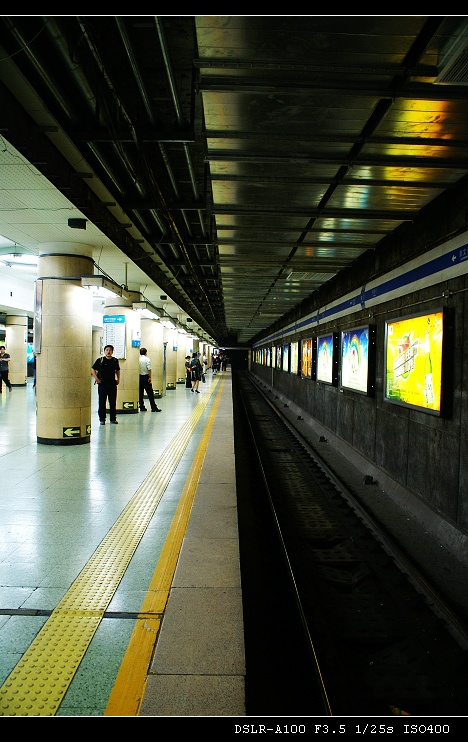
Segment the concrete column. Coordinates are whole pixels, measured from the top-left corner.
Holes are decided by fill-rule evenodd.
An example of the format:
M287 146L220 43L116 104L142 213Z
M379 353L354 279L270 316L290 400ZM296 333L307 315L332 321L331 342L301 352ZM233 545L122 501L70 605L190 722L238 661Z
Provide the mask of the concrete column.
M81 275L93 273L92 247L71 243L56 243L42 246L38 263L38 278L36 284L35 326L34 330L37 370L36 402L37 410L37 442L52 445L76 445L90 442L91 426L91 396L90 383L92 316L92 293L81 286Z
M203 342L199 344L200 359L203 363L203 356L204 354L208 360L208 346L206 342Z
M185 357L187 354L186 347L187 343L186 338L186 334L178 332L177 335L177 349L176 372L176 383L181 385L185 385L186 370L185 369Z
M114 357L118 358L121 371L120 376L120 383L117 390L117 404L116 413L121 414L138 414L139 386L139 346L133 346L132 342L140 329L138 314L133 310L132 301L138 300L140 296L139 292L128 292L131 298L117 297L109 297L105 302L104 323L103 327L104 335L103 346L110 344L114 345ZM123 343L122 352L119 351L120 335L123 332ZM123 320L114 322L112 318L120 318ZM116 340L114 336L115 332L119 333ZM96 393L96 411L97 409L97 391Z
M11 357L9 365L9 379L13 386L25 386L27 382L27 351L28 329L28 319L27 315L7 315L6 320L6 351Z
M188 355L192 356L193 350L193 341L192 339L185 336L184 345L185 348L184 357Z
M93 326L92 333L92 348L90 366L92 365L97 358L103 356L103 347L104 343L103 338L103 329ZM97 397L97 391L94 378L90 373L91 398L92 400L92 411L97 410L97 406L98 402Z
M177 374L177 351L173 349L177 342L177 335L176 330L168 328L164 328L163 338L166 345L166 390L176 390Z
M155 398L160 398L165 395L166 391L163 387L163 328L159 321L141 317L141 346L147 348L147 354L151 360L152 370L152 384Z

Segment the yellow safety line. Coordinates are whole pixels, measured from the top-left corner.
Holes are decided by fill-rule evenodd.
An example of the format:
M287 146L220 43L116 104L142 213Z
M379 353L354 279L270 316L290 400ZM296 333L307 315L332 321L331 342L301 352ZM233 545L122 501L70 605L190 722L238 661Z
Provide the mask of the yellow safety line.
M16 666L0 688L0 716L52 716L56 714L66 692L141 539L208 403L218 384L218 379L210 387L210 393L203 396L175 437L167 447L150 473L127 505L70 588L54 610Z
M148 591L139 613L138 619L120 668L104 714L106 716L137 716L142 702L148 673L162 618L167 602L182 543L186 530L216 415L224 382L223 380L214 403L169 531Z

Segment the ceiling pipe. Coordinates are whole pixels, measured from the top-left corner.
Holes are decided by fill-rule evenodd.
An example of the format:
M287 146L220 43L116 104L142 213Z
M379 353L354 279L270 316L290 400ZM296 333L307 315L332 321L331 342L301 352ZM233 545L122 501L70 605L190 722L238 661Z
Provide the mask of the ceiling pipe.
M152 126L155 127L156 123L152 108L151 102L142 77L123 18L117 17L115 18L121 39L140 92L148 118ZM159 144L159 149L169 177L176 198L180 200L180 194L176 180L164 146L160 141ZM186 213L183 209L182 214L186 225L187 231L191 234L189 223ZM152 214L156 214L155 209Z
M179 100L178 95L168 51L164 31L160 17L154 16L155 22L167 75L172 98L176 114L178 124L182 128L185 122ZM186 158L194 195L196 202L200 197L195 175L190 151L186 142L183 146ZM198 211L198 214L203 235L205 236L206 232L204 225L201 211Z
M24 56L30 61L46 87L51 87L51 82L49 74L38 57L34 52L33 47L29 39L25 39L18 27L11 22L10 18L6 18L5 21L8 31L17 43L19 48ZM62 112L72 123L77 124L77 119L58 89L54 89L54 94L56 101L62 110ZM47 26L47 18L44 25Z
M94 45L85 25L79 17L77 17L79 26L88 46L88 48L107 84L110 92L119 103L119 109L121 112L133 137L134 131L131 119L127 114L111 82L103 69ZM112 143L114 150L123 162L124 168L127 169L132 177L132 182L139 194L141 198L147 198L147 193L146 188L137 176L136 171L124 148L120 143L113 141ZM104 120L101 113L100 120L104 122L104 125L112 131L112 127L109 127L109 123ZM71 70L76 74L78 74L76 70Z
M71 59L68 47L64 42L59 26L48 16L46 22L51 44L60 56L67 70L74 80L83 99L86 103L95 117L98 112L100 124L107 125L98 109L96 102L96 97L83 74L82 69ZM27 51L27 56L45 85L52 93L67 120L76 125L77 121L72 106L68 106L57 86L40 60L31 50L17 26L8 29L22 49ZM90 51L97 65L104 77L111 93L121 103L103 67L86 26L86 19L77 17L77 22ZM118 185L118 178L114 175L95 144L89 144L90 149L116 189L120 194L124 194L122 187ZM133 167L126 154L116 142L112 142L116 154L122 161L124 169L134 173ZM215 318L207 295L200 284L193 266L187 254L187 262L207 302L207 307ZM123 104L120 108L134 139L137 145L135 130L130 117L126 114ZM146 194L140 181L134 178L133 182L142 197L146 198ZM160 218L157 223L164 235L168 233ZM186 245L181 241L184 250ZM171 218L169 212L166 218Z
M43 17L50 40L55 47L56 51L60 54L62 63L74 80L91 112L95 116L101 109L97 104L96 96L91 88L78 63L74 62L70 55L70 52L58 25L52 17ZM122 196L127 196L125 191L119 183L109 164L104 158L99 148L93 143L88 143L89 148L100 164L114 186ZM114 142L111 142L114 152L121 161L125 170L134 173L133 167L125 151ZM146 191L141 183L134 176L132 181L141 198L146 198ZM56 86L48 74L44 79L45 84L52 90L55 96L61 96ZM98 121L101 126L107 126L101 112ZM68 116L72 122L77 123L74 115L71 111Z
M150 99L140 71L124 21L122 17L116 16L115 21L130 65L139 89L149 121L154 128L156 123ZM162 143L159 143L159 148L170 179L171 184L177 198L180 198L177 185L165 148ZM151 210L156 219L156 210ZM160 217L157 217L157 221L161 223ZM187 226L188 224L184 213Z
M142 77L139 71L138 64L132 48L131 41L127 33L123 20L116 16L116 21L123 45L127 55L141 93L142 97L150 122L154 125L154 118L149 97L146 91ZM178 121L181 126L184 122L179 103L164 36L162 28L157 17L155 19L161 46L163 57L172 97L175 106ZM208 296L202 285L199 277L186 248L184 241L180 238L180 245L188 267L192 276L195 280L205 299L208 308L214 318L216 316ZM193 172L193 168L190 161L192 184L194 184ZM175 180L169 169L172 184L176 185ZM173 222L174 231L178 234L178 229ZM186 156L191 153L185 148ZM176 186L175 193L178 197L178 190ZM184 213L184 218L187 225L187 219ZM169 164L166 157L165 163ZM174 251L174 244L171 249Z
M74 79L86 102L94 115L96 107L96 98L77 64L72 63L69 52L59 28L51 17L42 17L51 42L59 53L64 65ZM77 124L77 119L73 110L68 105L40 59L17 27L11 24L8 29L31 63L44 84L53 94L54 98L62 110L63 114L73 126ZM125 197L125 191L119 183L111 168L98 149L93 143L89 143L89 148L114 187L121 196ZM114 149L119 158L123 157L114 144ZM129 163L125 159L124 168L129 169ZM140 193L141 197L145 196L145 193Z

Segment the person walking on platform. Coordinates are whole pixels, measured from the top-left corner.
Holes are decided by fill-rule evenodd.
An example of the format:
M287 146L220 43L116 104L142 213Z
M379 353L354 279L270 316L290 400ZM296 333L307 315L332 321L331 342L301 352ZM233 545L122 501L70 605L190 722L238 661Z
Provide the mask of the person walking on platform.
M12 386L9 380L9 371L10 355L5 352L5 348L2 344L0 347L0 393L2 393L2 384L5 383L11 393L12 390Z
M161 412L155 401L153 388L152 387L152 378L151 363L150 359L147 355L147 349L143 347L140 349L139 372L139 405L140 411L148 411L144 404L144 393L146 392L151 408L152 412Z
M220 370L220 358L219 354L217 354L213 356L212 361L212 369L213 375L216 375Z
M187 388L192 389L191 367L191 356L187 355L185 358L186 381L185 385L186 387Z
M191 368L192 388L192 392L200 393L198 388L201 378L202 370L202 366L198 356L197 352L192 353L192 359L190 364Z
M99 401L98 410L100 425L105 425L106 419L106 403L109 402L110 418L110 422L117 425L116 415L117 386L120 382L120 367L118 359L113 357L114 346L108 344L104 348L104 356L97 359L90 370L98 387L98 397Z

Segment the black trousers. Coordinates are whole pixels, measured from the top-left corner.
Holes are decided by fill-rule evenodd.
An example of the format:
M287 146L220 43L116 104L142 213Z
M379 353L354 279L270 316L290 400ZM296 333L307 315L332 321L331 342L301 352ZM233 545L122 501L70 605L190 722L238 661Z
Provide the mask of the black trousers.
M117 384L107 385L101 382L98 386L98 398L99 402L98 409L99 420L102 422L106 420L106 403L109 402L110 420L116 420L116 414Z
M0 371L0 391L2 388L2 382L4 382L6 386L10 389L12 385L10 381L9 380L9 374L8 370L4 371Z
M157 405L156 405L154 397L154 393L151 382L149 382L149 375L139 375L139 403L140 409L145 408L144 399L144 393L146 392L152 411L156 409Z

